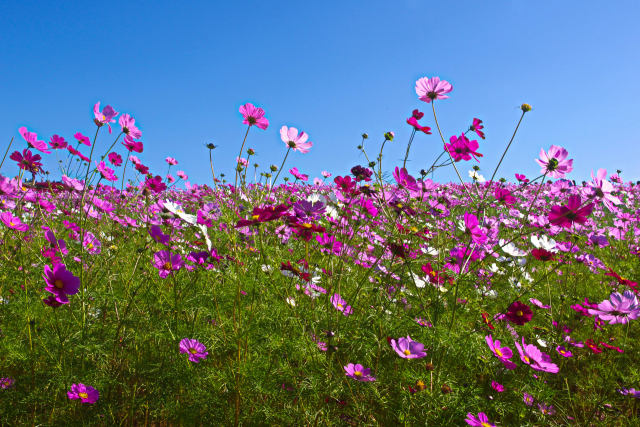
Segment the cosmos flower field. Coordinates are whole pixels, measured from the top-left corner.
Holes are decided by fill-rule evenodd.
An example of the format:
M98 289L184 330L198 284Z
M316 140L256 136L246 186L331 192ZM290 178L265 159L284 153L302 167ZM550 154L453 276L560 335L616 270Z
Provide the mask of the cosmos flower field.
M22 126L7 148L0 166L0 418L9 425L171 425L175 424L234 425L292 424L297 425L637 425L640 391L638 274L640 261L640 187L600 168L587 183L572 182L573 160L565 148L550 144L523 159L513 159L512 146L532 107L524 103L514 119L514 133L498 163L488 165L481 148L491 128L477 118L469 118L469 127L447 134L438 126L437 105L455 101L450 82L426 77L416 81L416 108L406 121L412 130L410 141L398 141L392 131L376 137L363 134L357 148L366 162L341 173L327 172L312 180L294 165L297 156L314 154L309 134L287 125L276 131L282 142L282 164L253 171L251 136L256 132L274 132L264 110L249 103L240 107L238 119L245 128L238 141L237 159L216 158L215 143L203 147L211 181L192 185L185 171L170 172L181 159L167 156L168 173L153 172L144 164L143 119L96 103L91 120L81 121L76 135L43 137ZM500 167L507 156L515 162L538 162L540 175L501 178ZM436 148L432 160L410 157L414 138L430 138ZM383 151L392 144L407 146L403 164L388 164ZM214 164L234 163L234 176L216 175ZM458 182L438 183L439 171L454 169ZM410 172L405 168L408 158L425 169Z

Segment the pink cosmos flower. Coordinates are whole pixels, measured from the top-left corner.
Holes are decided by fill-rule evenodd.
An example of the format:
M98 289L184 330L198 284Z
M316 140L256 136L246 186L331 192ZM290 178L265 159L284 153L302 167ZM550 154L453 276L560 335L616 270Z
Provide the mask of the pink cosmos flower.
M550 305L546 305L544 304L539 300L534 298L530 298L529 300L531 303L539 308L544 309L550 309L551 307Z
M50 154L52 152L47 149L47 144L42 140L37 140L37 133L29 132L25 126L19 128L19 132L24 139L28 144L31 147L46 154Z
M282 141L286 143L289 148L302 153L308 153L313 144L311 141L307 142L308 136L305 132L301 131L298 134L298 129L292 127L282 126L280 133Z
M117 181L117 177L114 174L114 170L106 166L105 162L101 161L100 163L95 162L97 170L101 173L102 177L108 181L114 182Z
M573 159L567 160L568 155L568 151L562 147L552 145L547 153L541 148L539 159L534 159L542 168L541 173L546 174L553 178L562 178L573 170Z
M93 404L99 399L99 392L94 388L90 386L80 383L78 384L73 384L70 391L67 392L68 398L72 400L79 399L84 403Z
M167 157L164 161L170 165L177 165L178 163L176 159L171 157Z
M145 180L144 184L145 188L146 188L157 194L167 189L167 187L164 183L162 179L163 178L158 175L154 176L156 177L147 177Z
M345 370L346 376L363 382L371 382L377 379L371 375L371 368L365 368L360 364L356 364L350 363L342 368Z
M472 413L468 413L465 421L468 425L476 427L496 427L495 424L491 423L488 419L487 415L483 412L479 412L476 418Z
M248 103L239 107L239 111L243 116L243 123L251 126L255 125L261 129L266 130L269 125L269 121L264 117L265 111L261 108L255 107L252 103Z
M13 215L9 210L0 214L0 220L9 228L18 231L24 232L28 230L29 226L21 221L19 217Z
M399 186L411 192L418 192L418 187L416 179L409 174L406 168L401 168L396 167L393 172L393 176Z
M307 181L309 177L308 175L300 173L297 167L293 167L293 168L288 171L296 178L302 181Z
M482 120L475 118L474 117L472 125L470 126L470 130L476 132L481 139L485 139L485 134L480 130L484 128L482 124Z
M552 373L559 373L559 368L556 364L552 363L550 356L542 352L534 345L525 343L523 336L522 339L522 346L517 342L515 342L516 347L520 355L521 360L535 370Z
M122 158L119 154L115 152L111 152L110 154L109 152L108 158L109 162L115 166L120 166L122 163Z
M119 113L113 109L110 105L105 106L105 107L101 113L100 108L100 102L97 102L94 106L94 121L99 128L105 124L108 124L109 133L113 133L110 124L111 123L115 123L115 118Z
M504 188L496 188L494 195L495 199L501 203L505 204L506 206L510 206L516 203L516 198L512 195L510 191Z
M595 177L591 172L592 180L588 185L592 191L592 196L601 200L604 205L611 211L614 209L614 205L617 205L621 203L620 199L611 194L615 190L613 186L606 178L607 173L606 169L599 169Z
M332 174L327 171L322 171L321 173L324 178L328 178L332 176Z
M563 346L557 346L556 349L557 352L564 357L569 358L567 357L572 357L572 352L568 350Z
M63 149L67 147L67 143L64 138L59 136L60 135L53 135L50 140L49 145L51 148L56 149Z
M133 152L142 153L143 149L143 143L140 141L135 141L130 135L126 135L122 144L126 147L129 152Z
M188 178L188 177L185 172L180 170L181 171L177 171L176 174L177 176L184 180L187 180Z
M346 304L346 302L339 294L335 293L332 297L330 301L336 309L337 310L341 312L346 316L349 316L353 311L351 306Z
M588 205L581 207L581 197L577 195L570 196L566 206L562 206L556 205L552 207L549 216L549 220L552 224L566 228L571 228L573 223L584 224L594 208L594 203L589 203Z
M42 165L43 164L39 161L43 158L38 154L34 154L28 149L23 149L22 154L16 150L10 155L10 159L16 161L19 168L26 170L30 172L34 175L41 171Z
M485 336L485 340L488 346L493 353L495 357L499 359L507 369L512 370L516 368L516 364L509 359L513 356L512 350L506 346L501 348L501 344L499 340L493 340L492 335Z
M496 391L500 393L505 391L505 387L501 384L495 381L492 381L491 383L491 387Z
M445 143L444 150L449 152L449 153L455 162L462 160L468 161L473 157L476 161L480 161L476 158L484 156L476 151L479 147L478 140L470 140L463 134L460 136L451 136L449 145Z
M139 139L143 133L135 126L135 119L128 114L122 114L119 119L119 123L122 128L122 132L126 135L134 139Z
M421 131L426 134L431 134L431 128L426 126L423 126L418 123L418 121L424 114L418 111L419 110L414 110L414 112L412 116L406 120L407 124L411 125L416 131Z
M424 350L424 344L413 340L412 340L409 335L406 338L402 337L397 340L393 339L389 341L392 348L400 357L410 359L416 359L425 357L428 354Z
M159 275L161 278L165 278L174 271L178 271L184 264L184 262L179 254L174 254L169 251L162 250L155 253L154 256L154 265L159 271Z
M444 94L452 92L452 85L448 82L444 80L441 81L439 77L433 77L431 78L423 77L416 81L415 90L420 100L429 103L433 100L440 99L445 99L449 97Z
M83 144L87 146L91 146L91 144L90 139L86 136L79 132L78 131L75 135L74 133L74 137L78 142Z
M596 309L591 308L587 310L589 314L596 315L601 319L611 324L625 324L632 320L637 319L640 315L640 304L636 295L631 290L627 290L622 294L615 292L611 292L609 300L605 300L598 304Z
M465 212L464 215L464 221L465 233L471 236L471 240L479 245L484 244L488 238L485 232L479 227L479 223L477 218L475 215Z
M180 353L186 354L190 355L189 356L188 360L194 363L199 363L200 359L206 359L208 355L205 345L194 339L185 338L181 340L179 345Z
M62 304L67 304L69 301L67 295L73 295L78 292L80 284L80 279L67 270L64 264L56 264L52 268L47 265L44 266L44 272L43 277L46 285L45 290L53 294L58 302Z

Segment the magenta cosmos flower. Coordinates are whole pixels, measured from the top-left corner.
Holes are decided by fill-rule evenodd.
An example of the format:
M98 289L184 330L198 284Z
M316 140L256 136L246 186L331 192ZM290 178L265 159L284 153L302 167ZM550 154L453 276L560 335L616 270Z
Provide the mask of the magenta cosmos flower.
M393 349L399 356L403 358L416 359L425 357L428 354L424 350L424 344L412 340L409 335L406 338L402 337L397 340L393 339L390 340L390 344Z
M37 150L47 154L52 153L48 149L45 141L37 139L37 133L29 132L25 126L19 128L19 132L24 139L28 144L31 147Z
M351 306L346 304L346 302L339 294L335 293L332 297L330 301L336 309L337 310L341 312L346 316L350 315L353 311Z
M118 178L114 175L114 170L106 166L106 163L103 161L99 162L101 163L95 162L97 171L100 172L101 176L108 181L115 182Z
M119 113L109 105L105 106L105 108L100 112L100 102L97 102L94 106L94 121L99 128L105 124L108 124L109 133L112 133L112 129L109 123L115 123L115 118Z
M10 159L16 161L19 168L30 172L35 175L40 171L42 167L42 163L39 161L43 158L38 154L34 154L28 149L23 149L22 154L18 151L14 151L10 156Z
M570 228L573 223L584 224L594 208L594 204L590 203L582 207L581 206L581 197L577 195L572 195L565 206L556 205L552 207L549 215L549 219L552 224L565 228Z
M559 368L556 364L552 363L550 356L542 352L534 345L530 344L526 344L523 336L522 341L522 346L517 342L515 342L516 347L520 355L521 360L535 370L552 373L559 373Z
M345 371L346 376L363 382L371 382L377 379L371 375L371 368L365 368L360 364L355 364L351 363L343 367Z
M161 278L165 278L174 271L179 270L184 264L184 262L179 254L174 254L169 251L162 250L155 253L154 256L154 265L159 271L159 275Z
M611 293L609 300L602 301L597 305L597 309L588 309L588 313L592 315L596 315L601 319L608 322L610 324L625 324L629 322L629 320L636 320L640 315L640 306L636 295L631 290L627 290L622 294L615 292Z
M533 316L533 312L530 307L520 301L515 301L509 306L508 311L505 316L509 321L518 325L523 325L529 322Z
M562 178L573 170L573 159L567 160L568 155L568 151L562 147L552 145L547 153L541 148L539 159L534 159L542 168L541 173L548 175L553 178Z
M491 423L488 419L487 415L483 412L479 412L476 417L472 413L468 413L465 421L468 425L472 426L481 427L495 427L495 424Z
M0 219L8 228L19 231L24 232L28 230L29 226L25 224L16 216L14 216L11 212L7 211L0 214Z
M119 119L119 123L122 128L122 132L126 135L132 138L137 139L141 137L142 133L135 125L135 119L128 114L122 114Z
M508 347L501 347L501 344L499 340L493 340L492 335L487 335L485 338L486 343L495 356L500 360L507 369L512 370L516 368L516 364L509 359L513 356L512 350Z
M433 100L440 99L445 99L449 97L444 94L452 92L452 85L448 82L437 77L427 78L428 77L423 77L416 81L415 90L420 100L429 103Z
M94 388L90 386L80 383L78 384L74 384L71 386L71 390L67 392L68 398L72 400L79 399L84 403L94 404L99 398L99 392Z
M248 103L239 107L239 111L243 116L243 123L251 126L255 125L261 129L266 130L269 125L268 119L264 117L265 111L261 108L255 107L252 103Z
M282 126L280 133L282 141L286 143L289 148L302 153L308 153L313 144L311 141L307 142L308 136L305 132L301 131L299 133L297 128L292 127Z
M194 339L183 338L180 342L179 347L181 353L190 355L189 356L188 360L194 363L199 363L200 359L206 359L208 355L205 345Z
M58 302L62 304L65 304L69 302L67 295L73 295L78 292L80 284L80 279L67 270L65 264L57 264L52 268L45 264L43 278L46 284L45 290L53 294Z

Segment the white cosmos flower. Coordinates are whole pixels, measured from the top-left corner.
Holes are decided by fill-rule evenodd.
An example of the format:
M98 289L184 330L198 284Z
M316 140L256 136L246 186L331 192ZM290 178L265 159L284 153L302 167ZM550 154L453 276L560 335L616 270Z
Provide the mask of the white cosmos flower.
M514 245L513 242L509 242L508 245L506 240L500 239L499 243L502 250L509 255L515 257L522 257L526 255L527 253Z
M484 177L476 171L474 170L469 170L468 173L469 177L475 181L482 183L486 181Z
M557 252L556 245L556 241L550 238L545 235L538 236L532 235L530 239L532 244L537 248L546 250L552 252Z

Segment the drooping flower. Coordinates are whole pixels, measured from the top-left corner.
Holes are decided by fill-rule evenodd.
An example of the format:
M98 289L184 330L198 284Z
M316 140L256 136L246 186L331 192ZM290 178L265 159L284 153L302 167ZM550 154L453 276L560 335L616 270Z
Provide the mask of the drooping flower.
M268 119L264 117L265 111L261 108L255 107L252 103L248 103L239 107L239 111L243 116L243 123L251 126L255 125L261 129L266 130L269 125Z
M134 139L137 139L141 137L142 133L135 125L135 119L128 114L122 114L119 119L119 123L122 128L122 132L126 135Z
M514 301L509 307L507 312L504 316L510 321L518 325L523 325L529 322L533 316L533 312L530 307L520 301Z
M358 381L367 382L371 382L377 380L371 373L371 368L365 368L360 364L356 364L350 363L342 368L345 370L346 376L357 380Z
M424 115L425 114L418 111L419 110L414 110L412 116L410 117L406 120L407 124L411 125L416 131L421 131L426 134L431 134L431 128L429 127L420 125L418 122Z
M449 97L444 95L452 91L452 85L448 82L437 77L427 78L428 77L423 77L416 81L415 91L421 101L429 103L434 100L439 99L445 99Z
M44 271L43 278L46 284L45 290L53 294L58 302L65 304L69 302L67 295L73 295L78 292L80 284L80 279L67 270L65 264L56 264L52 268L47 265L44 266Z
M45 141L37 139L37 133L29 132L25 126L19 128L19 132L24 139L28 144L31 147L46 154L50 154L51 153L48 149Z
M472 125L470 126L470 130L476 132L481 139L485 139L485 135L483 131L481 130L485 127L482 125L482 120L475 118L474 117Z
M390 340L390 344L392 348L400 357L410 359L416 359L425 357L428 354L424 350L424 344L416 341L412 340L409 334L406 338L402 337L397 340L393 339Z
M499 340L494 341L492 335L485 336L485 340L489 348L493 353L495 357L499 359L507 369L512 370L516 368L516 364L509 359L514 355L512 351L508 346L502 347Z
M496 427L495 424L491 423L488 418L486 414L482 412L478 412L477 417L471 413L467 413L467 417L465 421L468 425L478 427Z
M346 304L348 303L337 293L335 293L332 297L330 301L336 309L337 310L341 312L346 316L349 316L353 311L351 306Z
M304 154L309 152L313 144L311 141L307 142L309 136L303 131L298 132L298 129L292 127L282 126L280 133L282 141L291 149L295 151L299 151Z
M79 399L84 403L93 404L99 399L99 392L94 388L90 386L80 383L71 385L71 390L67 392L68 398L72 400Z
M615 292L611 292L609 300L605 300L598 304L596 309L591 308L587 310L589 314L596 315L601 319L611 324L625 324L632 320L637 319L640 315L640 304L636 295L631 290L627 290L622 294Z
M541 148L539 158L534 160L542 167L541 173L546 174L551 177L558 179L562 178L573 170L573 159L567 160L568 152L565 148L553 145L552 145L547 153Z
M208 355L205 345L194 339L185 338L181 340L179 345L180 353L186 354L190 355L189 356L188 360L194 363L199 363L200 359L206 359Z
M577 195L572 195L565 206L556 205L552 207L549 216L549 221L553 224L565 228L570 228L573 223L584 224L594 208L594 204L590 203L582 207L581 206L581 197Z
M130 135L126 135L123 142L122 143L126 148L129 152L133 152L142 153L143 151L143 145L142 141L135 141Z

